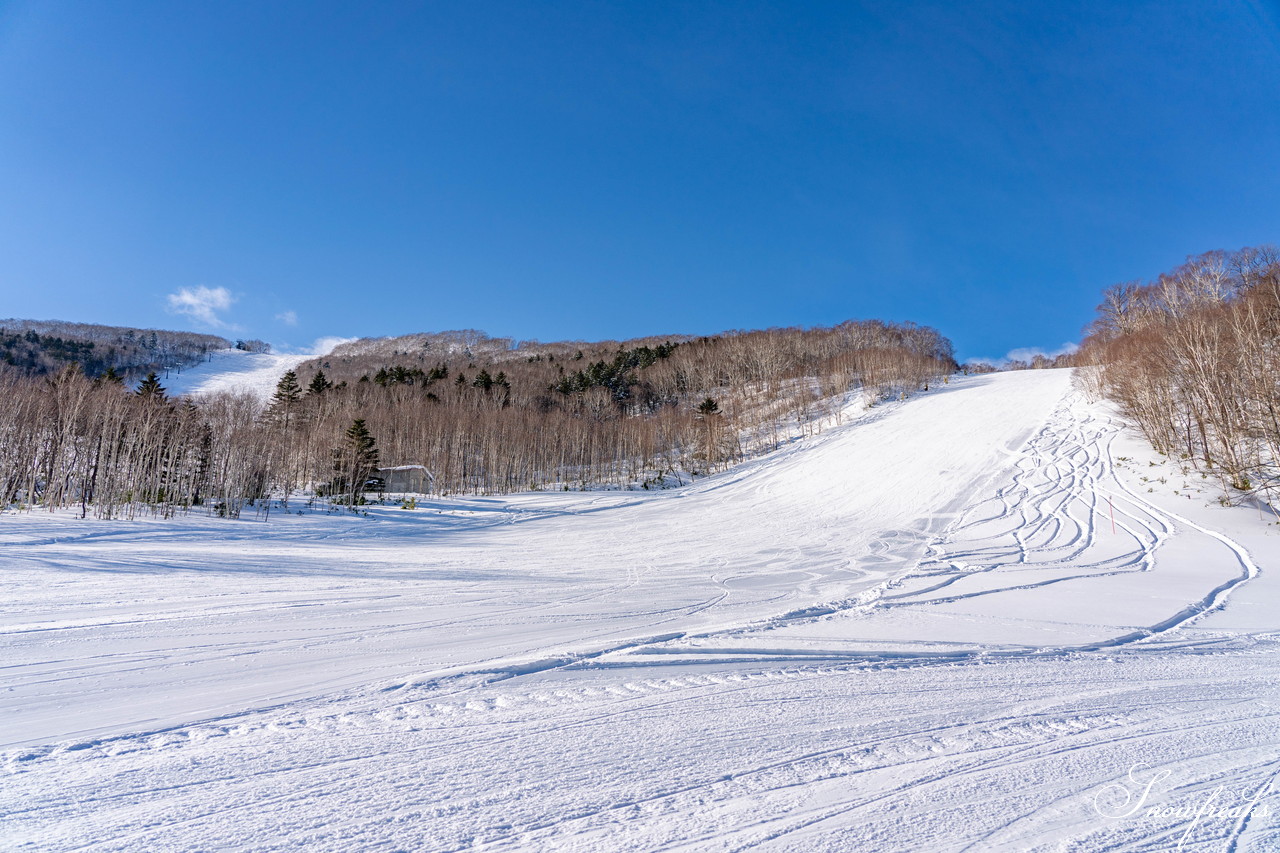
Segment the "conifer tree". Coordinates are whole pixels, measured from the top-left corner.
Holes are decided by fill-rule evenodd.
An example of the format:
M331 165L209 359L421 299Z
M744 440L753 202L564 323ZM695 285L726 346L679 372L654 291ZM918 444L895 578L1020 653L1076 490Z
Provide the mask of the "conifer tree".
M290 370L285 373L279 381L273 395L269 410L269 417L281 421L285 429L289 427L292 414L297 404L302 398L302 389L297 380L296 371Z
M510 403L511 393L511 385L504 372L500 371L494 379L492 384L496 387L502 389L502 397L501 404L503 408L507 407Z
M370 433L363 418L357 418L345 432L340 447L335 449L334 456L335 490L343 490L346 494L347 502L353 506L357 503L366 481L376 471L379 461L379 455L374 438Z
M705 456L709 464L714 465L717 460L717 437L719 416L721 411L715 398L707 397L697 408L699 418L703 420L706 428L705 437Z
M314 396L319 396L332 387L332 383L326 378L323 370L318 370L308 387L308 394Z
M149 373L139 386L135 393L138 397L150 400L161 401L166 399L166 391L160 384L156 373L154 371Z
M277 384L277 387L272 402L293 404L300 400L302 395L302 390L297 380L296 371L288 370Z

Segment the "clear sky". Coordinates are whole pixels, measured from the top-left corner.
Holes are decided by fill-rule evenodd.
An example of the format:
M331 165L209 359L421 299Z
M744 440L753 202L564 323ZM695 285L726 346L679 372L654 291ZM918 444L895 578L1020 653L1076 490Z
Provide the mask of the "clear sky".
M316 338L472 328L521 339L608 338L884 318L937 325L966 357L999 356L1019 346L1053 350L1077 338L1106 284L1154 275L1201 251L1280 241L1280 16L1276 2L883 2L528 2L346 3L0 2L0 315L217 331L300 347Z

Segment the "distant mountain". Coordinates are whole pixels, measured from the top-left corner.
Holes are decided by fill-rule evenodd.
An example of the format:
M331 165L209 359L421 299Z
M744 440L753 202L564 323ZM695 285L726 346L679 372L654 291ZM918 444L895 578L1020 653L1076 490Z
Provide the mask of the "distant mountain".
M161 371L196 363L212 351L237 347L259 352L268 347L260 341L231 341L219 336L192 332L98 325L49 320L0 319L0 362L27 374L40 375L55 373L73 363L79 364L87 375L96 376L112 369L125 378L139 377L150 371Z

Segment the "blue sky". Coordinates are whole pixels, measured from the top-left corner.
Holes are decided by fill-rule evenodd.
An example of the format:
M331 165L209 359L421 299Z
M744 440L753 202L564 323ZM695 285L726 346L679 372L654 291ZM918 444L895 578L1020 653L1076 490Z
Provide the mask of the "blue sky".
M323 335L378 335L457 328L546 340L832 323L867 316L934 324L955 341L961 357L999 356L1016 347L1055 349L1078 338L1104 285L1154 275L1201 251L1280 241L1280 11L1275 3L543 3L0 3L0 315L220 331L299 347Z

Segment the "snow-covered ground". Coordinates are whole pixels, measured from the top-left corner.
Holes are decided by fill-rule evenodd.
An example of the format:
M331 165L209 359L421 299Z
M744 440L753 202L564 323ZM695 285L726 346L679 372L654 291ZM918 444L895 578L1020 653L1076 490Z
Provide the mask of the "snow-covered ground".
M369 518L273 512L266 520L82 521L63 515L0 516L0 750L0 847L39 850L467 850L1280 850L1280 642L1277 519L1211 504L1212 492L1158 460L1107 408L1076 396L1066 370L970 377L907 402L872 407L842 426L686 488L664 492L546 493L499 498L419 501L418 509L374 508Z
M286 372L311 359L329 352L332 347L346 339L332 338L318 341L312 351L305 353L253 353L235 349L213 351L200 363L169 371L161 382L170 396L190 395L195 396L222 392L251 393L264 400L270 398L279 380Z

